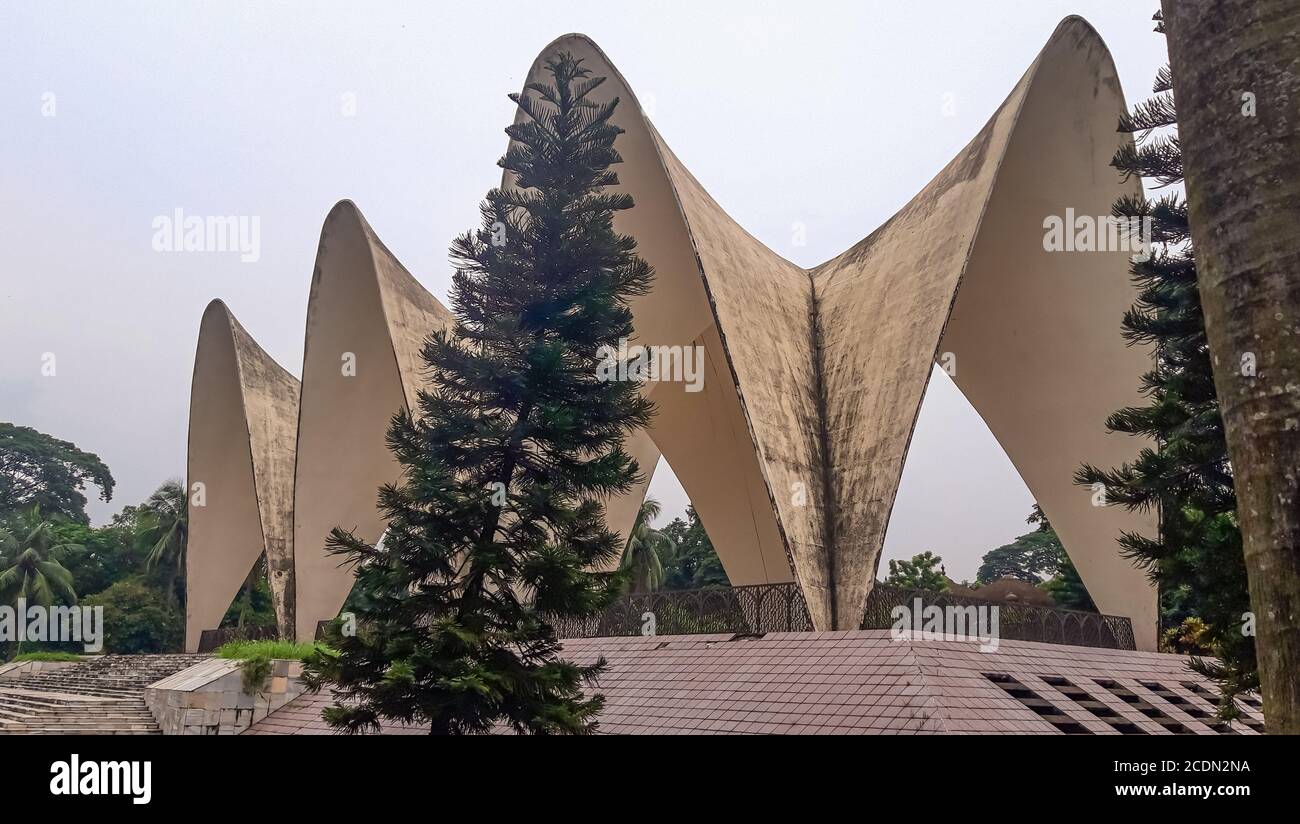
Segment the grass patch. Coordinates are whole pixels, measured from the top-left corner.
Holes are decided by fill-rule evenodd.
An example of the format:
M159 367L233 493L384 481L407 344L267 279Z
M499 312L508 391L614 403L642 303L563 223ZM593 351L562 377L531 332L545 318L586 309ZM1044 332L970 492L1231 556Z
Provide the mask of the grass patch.
M73 653L50 651L38 651L20 654L13 659L13 662L79 662L83 660L83 656Z
M231 641L218 648L214 654L220 658L240 660L246 660L255 658L301 660L315 651L319 645L315 643L297 643L289 641L259 640Z
M314 643L297 643L289 641L261 640L230 641L215 651L216 657L240 661L243 691L250 695L262 689L271 672L273 659L284 659L301 661L318 649L321 645Z

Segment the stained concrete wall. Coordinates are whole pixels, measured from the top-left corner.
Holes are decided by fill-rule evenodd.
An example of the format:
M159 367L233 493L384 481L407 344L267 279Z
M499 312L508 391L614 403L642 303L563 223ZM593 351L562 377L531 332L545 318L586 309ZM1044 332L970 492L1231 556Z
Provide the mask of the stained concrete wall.
M1067 18L982 132L899 213L843 254L807 271L781 258L739 227L701 187L646 118L628 84L592 40L569 34L544 48L527 79L543 81L543 58L566 49L607 80L596 99L619 97L619 190L633 195L637 207L617 214L615 228L638 239L639 252L656 270L654 290L633 304L637 344L702 347L707 365L703 392L689 392L682 383L647 383L660 415L628 445L643 465L643 484L607 505L610 526L628 533L659 454L666 456L704 521L733 584L799 582L818 629L855 628L874 577L913 428L936 357L956 354L955 380L1003 446L1055 526L1099 607L1132 618L1140 649L1155 647L1155 594L1142 575L1119 556L1114 539L1124 530L1152 531L1155 518L1091 505L1089 493L1072 484L1073 471L1082 460L1111 466L1135 455L1140 443L1104 431L1106 414L1134 401L1149 354L1123 345L1118 321L1134 297L1122 253L1049 253L1043 250L1043 219L1073 207L1079 214L1106 215L1116 196L1139 188L1119 183L1108 161L1123 138L1113 128L1125 104L1110 56L1094 30L1080 18ZM334 616L351 586L351 574L323 551L325 534L339 524L373 541L383 532L374 490L399 474L382 441L389 417L419 389L419 341L453 319L389 254L354 207L345 201L327 217L312 284L293 485L293 560L297 636L310 639L317 620ZM191 468L250 487L244 466L282 465L295 440L252 446L276 452L247 460L214 454L210 442L242 449L234 401L256 390L231 380L230 358L216 342L203 381L227 387L213 403L226 411L192 419ZM237 497L227 527L201 521L200 554L220 544L235 567L255 557L253 504ZM217 579L201 603L221 601L230 583ZM277 504L262 507L262 522L281 523ZM356 375L339 370L346 352L355 355Z

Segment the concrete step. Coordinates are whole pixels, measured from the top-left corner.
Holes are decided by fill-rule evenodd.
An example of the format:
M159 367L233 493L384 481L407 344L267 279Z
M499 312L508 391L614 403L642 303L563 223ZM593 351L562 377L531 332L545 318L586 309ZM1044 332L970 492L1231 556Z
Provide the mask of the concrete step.
M0 728L0 735L149 735L161 735L161 729L155 728L146 730L126 729L109 729L111 730L86 728L39 727L35 728L14 729Z
M73 711L69 712L52 712L35 709L19 710L5 709L0 712L0 719L26 719L36 717L61 720L76 719L112 719L153 720L152 714L146 710L138 712L134 711L82 712Z
M35 729L65 730L69 731L74 730L122 731L143 733L158 729L157 724L149 720L125 719L112 719L103 721L80 719L71 719L61 720L36 717L18 721L7 721L0 725L0 731L7 731L13 733L20 733Z
M38 707L0 707L0 717L25 717L35 715L57 719L103 719L103 717L120 717L125 720L131 717L141 717L145 720L152 716L148 710L134 710L134 708L125 708L125 710L68 710L64 711L48 710Z
M0 734L88 734L93 735L162 734L143 700L144 689L153 683L211 658L205 655L144 655L140 656L107 656L89 659L73 666L0 680Z
M104 703L97 698L88 699L81 695L62 693L52 693L45 691L16 688L10 689L0 688L0 702L11 701L18 702L37 701L46 706L55 704L62 705L80 705Z
M45 708L66 707L70 708L112 705L119 702L113 701L87 701L76 698L62 699L49 696L4 694L0 692L0 707L26 707ZM121 699L125 701L130 699Z

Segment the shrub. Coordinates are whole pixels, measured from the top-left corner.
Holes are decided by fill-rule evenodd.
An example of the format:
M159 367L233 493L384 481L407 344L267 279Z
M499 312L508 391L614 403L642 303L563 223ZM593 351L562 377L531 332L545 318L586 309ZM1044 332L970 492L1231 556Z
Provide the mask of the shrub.
M320 645L313 643L297 643L289 641L267 640L238 640L227 642L215 651L215 655L220 658L244 660L254 658L302 660L308 655L316 650Z
M184 619L179 609L169 604L163 594L136 576L116 583L99 593L83 600L82 607L104 607L104 651L119 654L173 652L179 650L183 643Z
M238 640L225 643L214 653L219 658L239 660L242 679L242 687L245 693L251 694L260 690L271 672L271 663L273 659L286 659L302 661L313 652L323 649L323 645L312 643L297 643L289 641L265 640Z
M13 662L79 662L83 660L83 656L73 653L50 651L38 651L20 654L13 659Z

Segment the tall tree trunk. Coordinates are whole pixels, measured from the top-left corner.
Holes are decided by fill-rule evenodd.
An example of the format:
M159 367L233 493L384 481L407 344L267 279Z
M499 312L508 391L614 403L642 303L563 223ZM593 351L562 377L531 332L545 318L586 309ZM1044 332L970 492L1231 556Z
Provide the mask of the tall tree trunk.
M1234 473L1252 606L1257 622L1256 643L1268 732L1300 734L1300 4L1295 0L1162 0L1170 49L1187 190L1206 323Z

